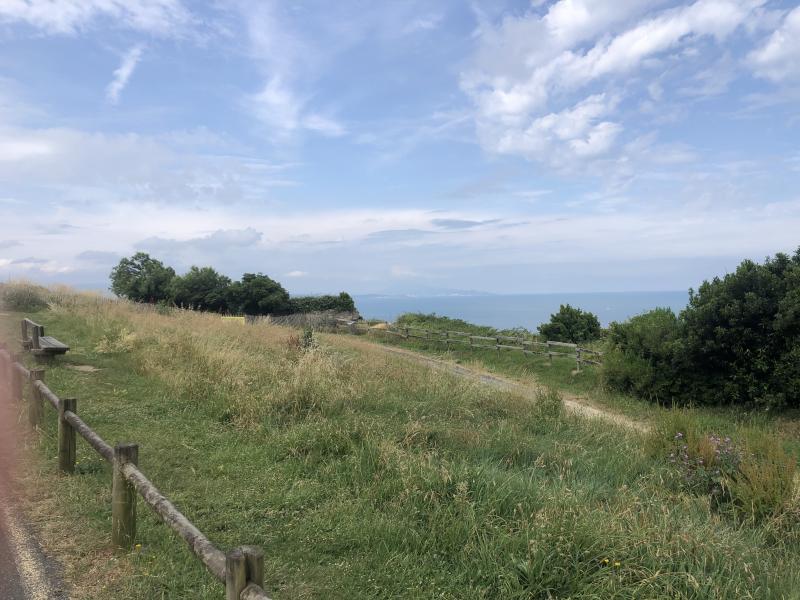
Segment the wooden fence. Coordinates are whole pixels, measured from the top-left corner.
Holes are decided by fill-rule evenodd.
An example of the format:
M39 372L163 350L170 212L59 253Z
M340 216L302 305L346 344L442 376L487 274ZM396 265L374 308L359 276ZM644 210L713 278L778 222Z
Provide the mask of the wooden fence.
M263 589L264 571L264 559L262 549L252 546L240 546L226 553L219 549L176 508L138 468L138 444L124 443L111 447L77 415L77 400L73 398L60 398L44 384L45 371L41 369L27 369L5 344L0 344L0 384L6 388L7 396L21 405L24 401L23 387L28 384L27 416L30 426L36 430L43 422L45 401L58 412L58 468L62 473L73 474L75 470L76 452L76 434L83 438L93 449L113 467L111 512L112 516L111 540L113 545L122 550L130 550L133 546L136 533L136 499L137 493L162 521L181 537L209 572L225 584L225 600L270 600Z
M554 358L567 358L575 361L577 370L580 371L582 365L601 365L602 352L581 347L577 344L554 341L542 341L522 336L477 336L466 332L429 330L415 327L377 327L362 323L350 323L340 322L337 329L356 334L390 335L405 339L420 339L425 341L444 344L448 348L464 347L482 349L492 349L498 351L517 351L530 356L547 356L551 365Z

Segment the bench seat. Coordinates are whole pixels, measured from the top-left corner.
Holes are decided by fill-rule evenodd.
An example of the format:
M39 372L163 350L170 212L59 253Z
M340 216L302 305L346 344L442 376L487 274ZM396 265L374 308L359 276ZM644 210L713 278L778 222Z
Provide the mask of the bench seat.
M41 354L63 354L69 351L70 347L50 336L41 336L39 339L39 348L33 350L34 353Z

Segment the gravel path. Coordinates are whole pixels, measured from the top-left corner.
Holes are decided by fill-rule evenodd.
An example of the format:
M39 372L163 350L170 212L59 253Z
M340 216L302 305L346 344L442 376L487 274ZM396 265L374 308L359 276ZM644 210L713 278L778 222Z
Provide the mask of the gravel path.
M534 398L538 387L520 383L516 381L447 361L424 355L407 349L377 344L370 344L387 353L400 356L418 363L427 365L433 368L446 371L461 377L475 379L487 385L514 392L530 398ZM567 410L585 417L605 420L629 429L644 432L649 431L649 425L618 413L609 411L590 404L586 399L562 393L563 400Z
M44 554L36 540L34 533L19 509L14 476L17 450L16 442L17 436L16 412L2 393L6 383L0 379L0 600L66 600L68 597L60 582L58 564Z

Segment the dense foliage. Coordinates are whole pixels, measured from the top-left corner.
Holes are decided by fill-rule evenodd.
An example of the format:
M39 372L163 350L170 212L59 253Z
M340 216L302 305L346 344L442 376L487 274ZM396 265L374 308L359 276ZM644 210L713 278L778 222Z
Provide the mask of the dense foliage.
M689 304L677 318L668 311L657 310L610 327L610 350L606 358L605 374L607 382L613 387L664 402L715 404L754 404L766 407L800 407L800 249L792 256L778 254L761 264L748 260L741 263L735 272L703 283L697 291L690 291Z
M198 310L221 312L225 311L229 305L231 280L226 276L220 274L210 267L199 268L193 265L184 276L176 276L172 282L171 294L173 302L179 306L193 307Z
M233 312L255 315L268 314L287 314L291 312L289 294L278 282L261 273L255 274L247 273L242 276L241 281L231 284L229 292L229 306Z
M172 304L182 307L205 311L254 315L281 315L297 313L332 311L343 312L356 312L355 303L349 294L342 292L338 295L291 297L280 283L261 273L245 273L240 280L235 282L210 267L192 266L185 275L177 275L171 267L141 251L128 258L123 258L111 273L111 290L118 296L137 302Z
M547 340L576 343L591 341L600 338L601 328L598 317L590 312L568 305L561 305L559 311L551 316L550 322L539 326L540 335Z
M138 252L131 257L121 259L118 265L111 270L111 289L116 295L127 298L136 302L148 302L152 303L169 300L172 281L175 277L175 271L170 267L165 266L161 261L151 258L147 253Z
M291 312L296 313L306 313L330 311L341 312L355 312L356 308L353 298L345 292L341 292L338 296L331 295L295 297L291 299Z

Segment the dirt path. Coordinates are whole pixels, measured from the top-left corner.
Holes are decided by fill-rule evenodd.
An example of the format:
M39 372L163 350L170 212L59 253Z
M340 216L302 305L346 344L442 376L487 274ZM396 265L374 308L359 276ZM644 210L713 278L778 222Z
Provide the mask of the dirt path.
M0 379L0 600L64 600L68 597L61 587L57 564L43 553L31 528L19 508L15 478L17 428L16 410L2 393L6 383Z
M536 386L527 385L516 381L448 361L435 358L406 349L378 344L369 344L387 353L400 356L412 361L454 374L458 376L477 380L485 384L533 398L537 390ZM609 411L590 404L584 398L562 393L565 407L573 413L585 417L605 420L632 430L644 432L649 431L649 425L618 413Z

